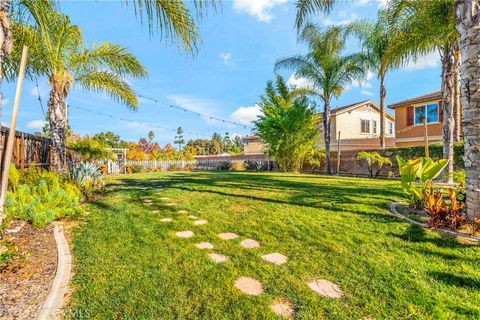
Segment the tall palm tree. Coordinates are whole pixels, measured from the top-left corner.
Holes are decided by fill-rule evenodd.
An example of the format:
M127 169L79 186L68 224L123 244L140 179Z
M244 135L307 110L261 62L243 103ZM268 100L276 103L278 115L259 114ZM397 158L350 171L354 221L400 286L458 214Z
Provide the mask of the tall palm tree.
M386 115L385 104L386 95L385 80L388 71L399 66L400 60L397 55L391 53L391 48L395 41L396 33L393 27L388 21L384 12L380 11L378 15L377 21L373 22L366 20L354 22L347 27L347 31L355 35L360 40L363 51L367 58L369 68L375 72L380 82L380 145L383 150L385 147L385 119Z
M124 104L133 109L138 106L138 99L132 88L125 82L124 77L128 76L133 78L146 76L146 70L133 54L126 49L116 44L106 43L95 44L91 47L85 46L79 27L70 23L69 17L61 14L54 10L34 10L32 14L36 22L34 26L27 24L13 24L13 33L18 45L11 56L11 64L16 66L19 60L21 44L25 43L30 45L30 57L27 73L47 77L51 89L48 102L48 116L52 146L51 168L62 173L65 169L66 161L65 146L67 122L67 108L66 99L73 88L78 87L88 90L109 95L116 101Z
M470 220L480 217L480 81L480 70L479 66L480 62L480 36L478 30L480 23L480 0L457 0L455 5L456 7L457 29L460 35L460 47L462 58L461 68L462 88L463 126L465 146L465 166L467 177L467 215Z
M308 79L312 86L308 88L313 96L319 97L323 101L324 107L323 122L324 140L326 152L326 173L331 175L330 156L330 147L331 135L330 131L331 115L331 102L333 98L337 98L342 94L343 90L355 80L359 80L364 78L366 73L365 62L365 57L361 54L342 55L345 45L345 34L342 28L338 27L331 27L325 30L320 30L318 26L308 23L299 35L299 40L303 42L308 46L309 52L305 55L298 55L280 59L276 62L275 69L286 68L294 70L296 75Z
M336 0L297 0L296 4L297 14L296 12L295 26L299 31L305 24L306 26L308 16L318 11L325 12L323 13L327 14L331 11Z
M413 0L392 0L388 6L390 20L395 23L400 31L395 36L395 44L391 49L391 55L403 57L404 62L433 51L438 51L441 57L442 71L442 90L443 96L442 100L443 118L443 157L449 159L448 176L449 183L453 183L453 159L455 134L459 121L455 119L455 114L459 115L460 106L455 96L458 92L455 82L459 78L455 75L459 72L457 66L458 58L456 49L458 37L458 33L455 27L454 0L439 0L435 1Z

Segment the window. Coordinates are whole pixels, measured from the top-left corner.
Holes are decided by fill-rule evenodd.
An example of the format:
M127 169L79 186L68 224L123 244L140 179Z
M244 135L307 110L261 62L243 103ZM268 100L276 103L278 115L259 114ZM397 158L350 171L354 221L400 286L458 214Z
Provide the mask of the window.
M377 122L376 120L372 120L373 132L375 135L377 132Z
M424 106L416 106L415 109L415 125L419 125L423 124L425 119L427 120L427 123L435 123L439 121L439 107L437 103L433 103L435 104L431 104Z
M361 123L361 133L367 134L370 133L370 120L363 120L362 118Z
M393 136L394 134L394 126L393 122L389 121L388 124L388 134Z

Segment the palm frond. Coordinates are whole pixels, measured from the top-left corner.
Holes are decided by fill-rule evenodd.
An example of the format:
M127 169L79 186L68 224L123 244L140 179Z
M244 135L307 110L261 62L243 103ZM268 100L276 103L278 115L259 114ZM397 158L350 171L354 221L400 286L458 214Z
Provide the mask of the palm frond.
M335 0L297 0L296 7L297 12L295 21L295 25L298 31L302 28L307 20L308 16L318 11L325 12L323 13L327 14L332 10Z
M82 75L74 79L74 83L86 90L88 90L109 95L111 97L116 101L122 103L135 110L137 109L138 103L138 99L133 89L123 80L117 75L104 71L93 71Z

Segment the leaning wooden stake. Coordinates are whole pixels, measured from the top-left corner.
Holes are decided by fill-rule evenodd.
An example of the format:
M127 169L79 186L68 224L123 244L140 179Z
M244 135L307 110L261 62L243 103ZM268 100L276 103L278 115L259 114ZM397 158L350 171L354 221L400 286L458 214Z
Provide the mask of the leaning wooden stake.
M429 145L428 132L428 128L427 119L425 116L424 123L424 135L425 153L425 157L429 158L430 157L429 150Z
M20 103L22 90L26 67L27 61L28 51L28 47L24 46L23 48L21 61L17 85L12 115L12 119L10 124L10 128L8 136L2 166L3 164L3 169L1 178L0 191L0 224L2 223L5 215L4 211L4 207L6 198L6 194L8 185L8 179L12 157L13 146L15 137L17 116Z
M337 149L337 170L336 174L339 175L340 171L340 167L341 151L340 152L341 144L341 131L338 132Z

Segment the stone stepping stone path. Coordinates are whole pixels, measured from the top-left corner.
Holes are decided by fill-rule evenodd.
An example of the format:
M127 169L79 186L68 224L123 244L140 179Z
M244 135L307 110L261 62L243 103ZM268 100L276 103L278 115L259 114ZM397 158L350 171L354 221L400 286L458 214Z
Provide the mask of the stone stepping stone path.
M204 225L208 223L208 221L203 219L198 220L194 221L194 225Z
M178 213L182 214L186 214L189 212L186 210L179 210Z
M198 219L198 217L194 215L189 215L188 217L191 219Z
M159 220L162 222L171 222L174 220L171 218L163 218Z
M230 240L235 239L239 237L237 234L233 233L221 233L218 235L221 239L226 240Z
M326 297L333 298L339 298L343 295L341 290L338 285L330 281L323 279L316 279L308 283L308 286L314 291L318 294Z
M160 197L162 198L158 198L162 201L167 201L171 199L164 197Z
M168 206L174 206L178 204L176 203L168 203L164 205Z
M149 199L145 200L144 199L144 203L149 204L153 203L153 200Z
M288 300L280 299L275 301L271 304L271 309L272 309L274 313L287 319L293 319L294 315L294 309L292 305Z
M152 210L152 213L158 213L161 211L159 210Z
M221 254L215 253L211 253L210 252L209 257L213 262L217 264L226 262L227 261L231 259L227 256Z
M196 243L196 247L200 249L212 249L214 248L213 244L212 244L209 242L202 242L197 244Z
M246 239L242 241L241 240L240 245L243 247L248 249L252 248L256 248L260 247L260 243L258 241L251 239Z
M259 295L263 293L263 286L260 282L255 279L248 277L240 277L235 283L235 287L242 292L248 295L258 296Z
M192 231L179 231L181 232L176 232L176 236L182 238L189 238L194 236L194 232Z
M271 253L273 254L268 254L261 257L264 260L268 262L270 262L277 265L281 265L286 263L287 261L287 257L279 253Z

